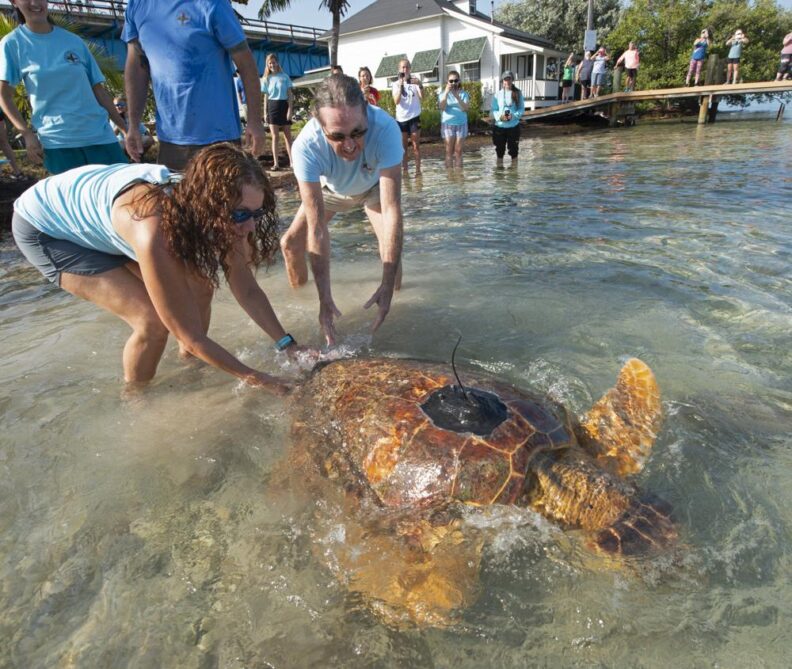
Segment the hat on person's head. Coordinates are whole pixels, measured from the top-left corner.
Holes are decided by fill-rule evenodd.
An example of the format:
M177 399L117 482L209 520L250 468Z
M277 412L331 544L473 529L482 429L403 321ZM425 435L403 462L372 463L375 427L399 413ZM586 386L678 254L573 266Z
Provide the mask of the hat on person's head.
M501 80L510 79L514 80L514 76L513 72L509 70L505 70L502 74L501 76Z

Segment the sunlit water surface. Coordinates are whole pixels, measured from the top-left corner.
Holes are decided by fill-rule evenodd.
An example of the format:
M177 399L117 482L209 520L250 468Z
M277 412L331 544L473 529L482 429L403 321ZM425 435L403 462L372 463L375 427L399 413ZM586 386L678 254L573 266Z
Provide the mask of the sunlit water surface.
M521 386L539 387L580 414L611 385L624 358L637 354L654 368L663 392L666 421L639 484L672 503L682 534L681 556L648 564L640 573L606 569L589 557L580 537L565 533L525 510L499 508L470 513L467 523L490 533L481 575L483 594L452 629L397 629L382 623L344 589L328 567L343 519L330 503L308 497L295 481L283 486L289 431L284 403L204 366L183 367L170 344L154 385L140 397L124 397L120 381L120 351L128 331L120 321L45 284L5 238L0 249L0 666L7 667L560 667L782 667L792 655L792 518L790 240L792 125L764 120L710 125L672 124L522 140L519 168L496 171L491 146L467 155L464 177L449 178L438 160L426 160L424 177L405 183L405 283L385 324L372 340L367 331L374 314L360 308L377 286L376 244L361 214L341 216L332 231L334 295L345 316L339 321L344 351L448 360L458 334L464 337L457 357ZM274 373L296 375L223 290L215 305L211 335L249 363ZM280 264L259 276L285 325L302 341L319 344L315 290L290 291ZM296 207L293 193L280 200L284 222Z

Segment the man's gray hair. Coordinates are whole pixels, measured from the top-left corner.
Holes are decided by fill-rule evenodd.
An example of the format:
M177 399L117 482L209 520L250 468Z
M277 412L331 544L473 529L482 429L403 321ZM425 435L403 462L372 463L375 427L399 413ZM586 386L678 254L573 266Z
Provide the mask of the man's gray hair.
M361 106L365 109L368 104L364 97L358 81L348 75L338 74L327 77L319 87L316 93L313 104L314 115L318 117L319 109L328 107L332 108Z

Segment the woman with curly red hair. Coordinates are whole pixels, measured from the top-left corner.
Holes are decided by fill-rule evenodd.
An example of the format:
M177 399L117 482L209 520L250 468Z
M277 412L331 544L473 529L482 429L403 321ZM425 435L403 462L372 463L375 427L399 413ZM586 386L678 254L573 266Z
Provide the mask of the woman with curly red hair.
M15 201L12 228L16 242L25 256L44 276L67 291L112 312L130 325L133 331L122 352L125 381L146 382L154 376L170 332L175 336L183 356L194 356L249 383L280 394L289 390L286 382L249 367L207 336L212 298L222 271L239 306L276 342L277 349L295 351L295 339L285 332L252 271L263 263L270 263L278 247L276 204L274 194L257 160L231 143L209 146L196 155L178 181L165 166L140 164L82 167L42 180Z

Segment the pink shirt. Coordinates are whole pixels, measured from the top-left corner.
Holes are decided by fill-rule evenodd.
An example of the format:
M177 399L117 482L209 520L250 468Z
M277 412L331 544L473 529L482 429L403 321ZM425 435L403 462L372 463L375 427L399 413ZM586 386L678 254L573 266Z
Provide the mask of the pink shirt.
M626 69L637 69L639 66L639 52L636 50L626 50L622 55L619 60L623 62Z
M783 40L784 46L781 52L783 54L792 54L792 32L786 35Z

